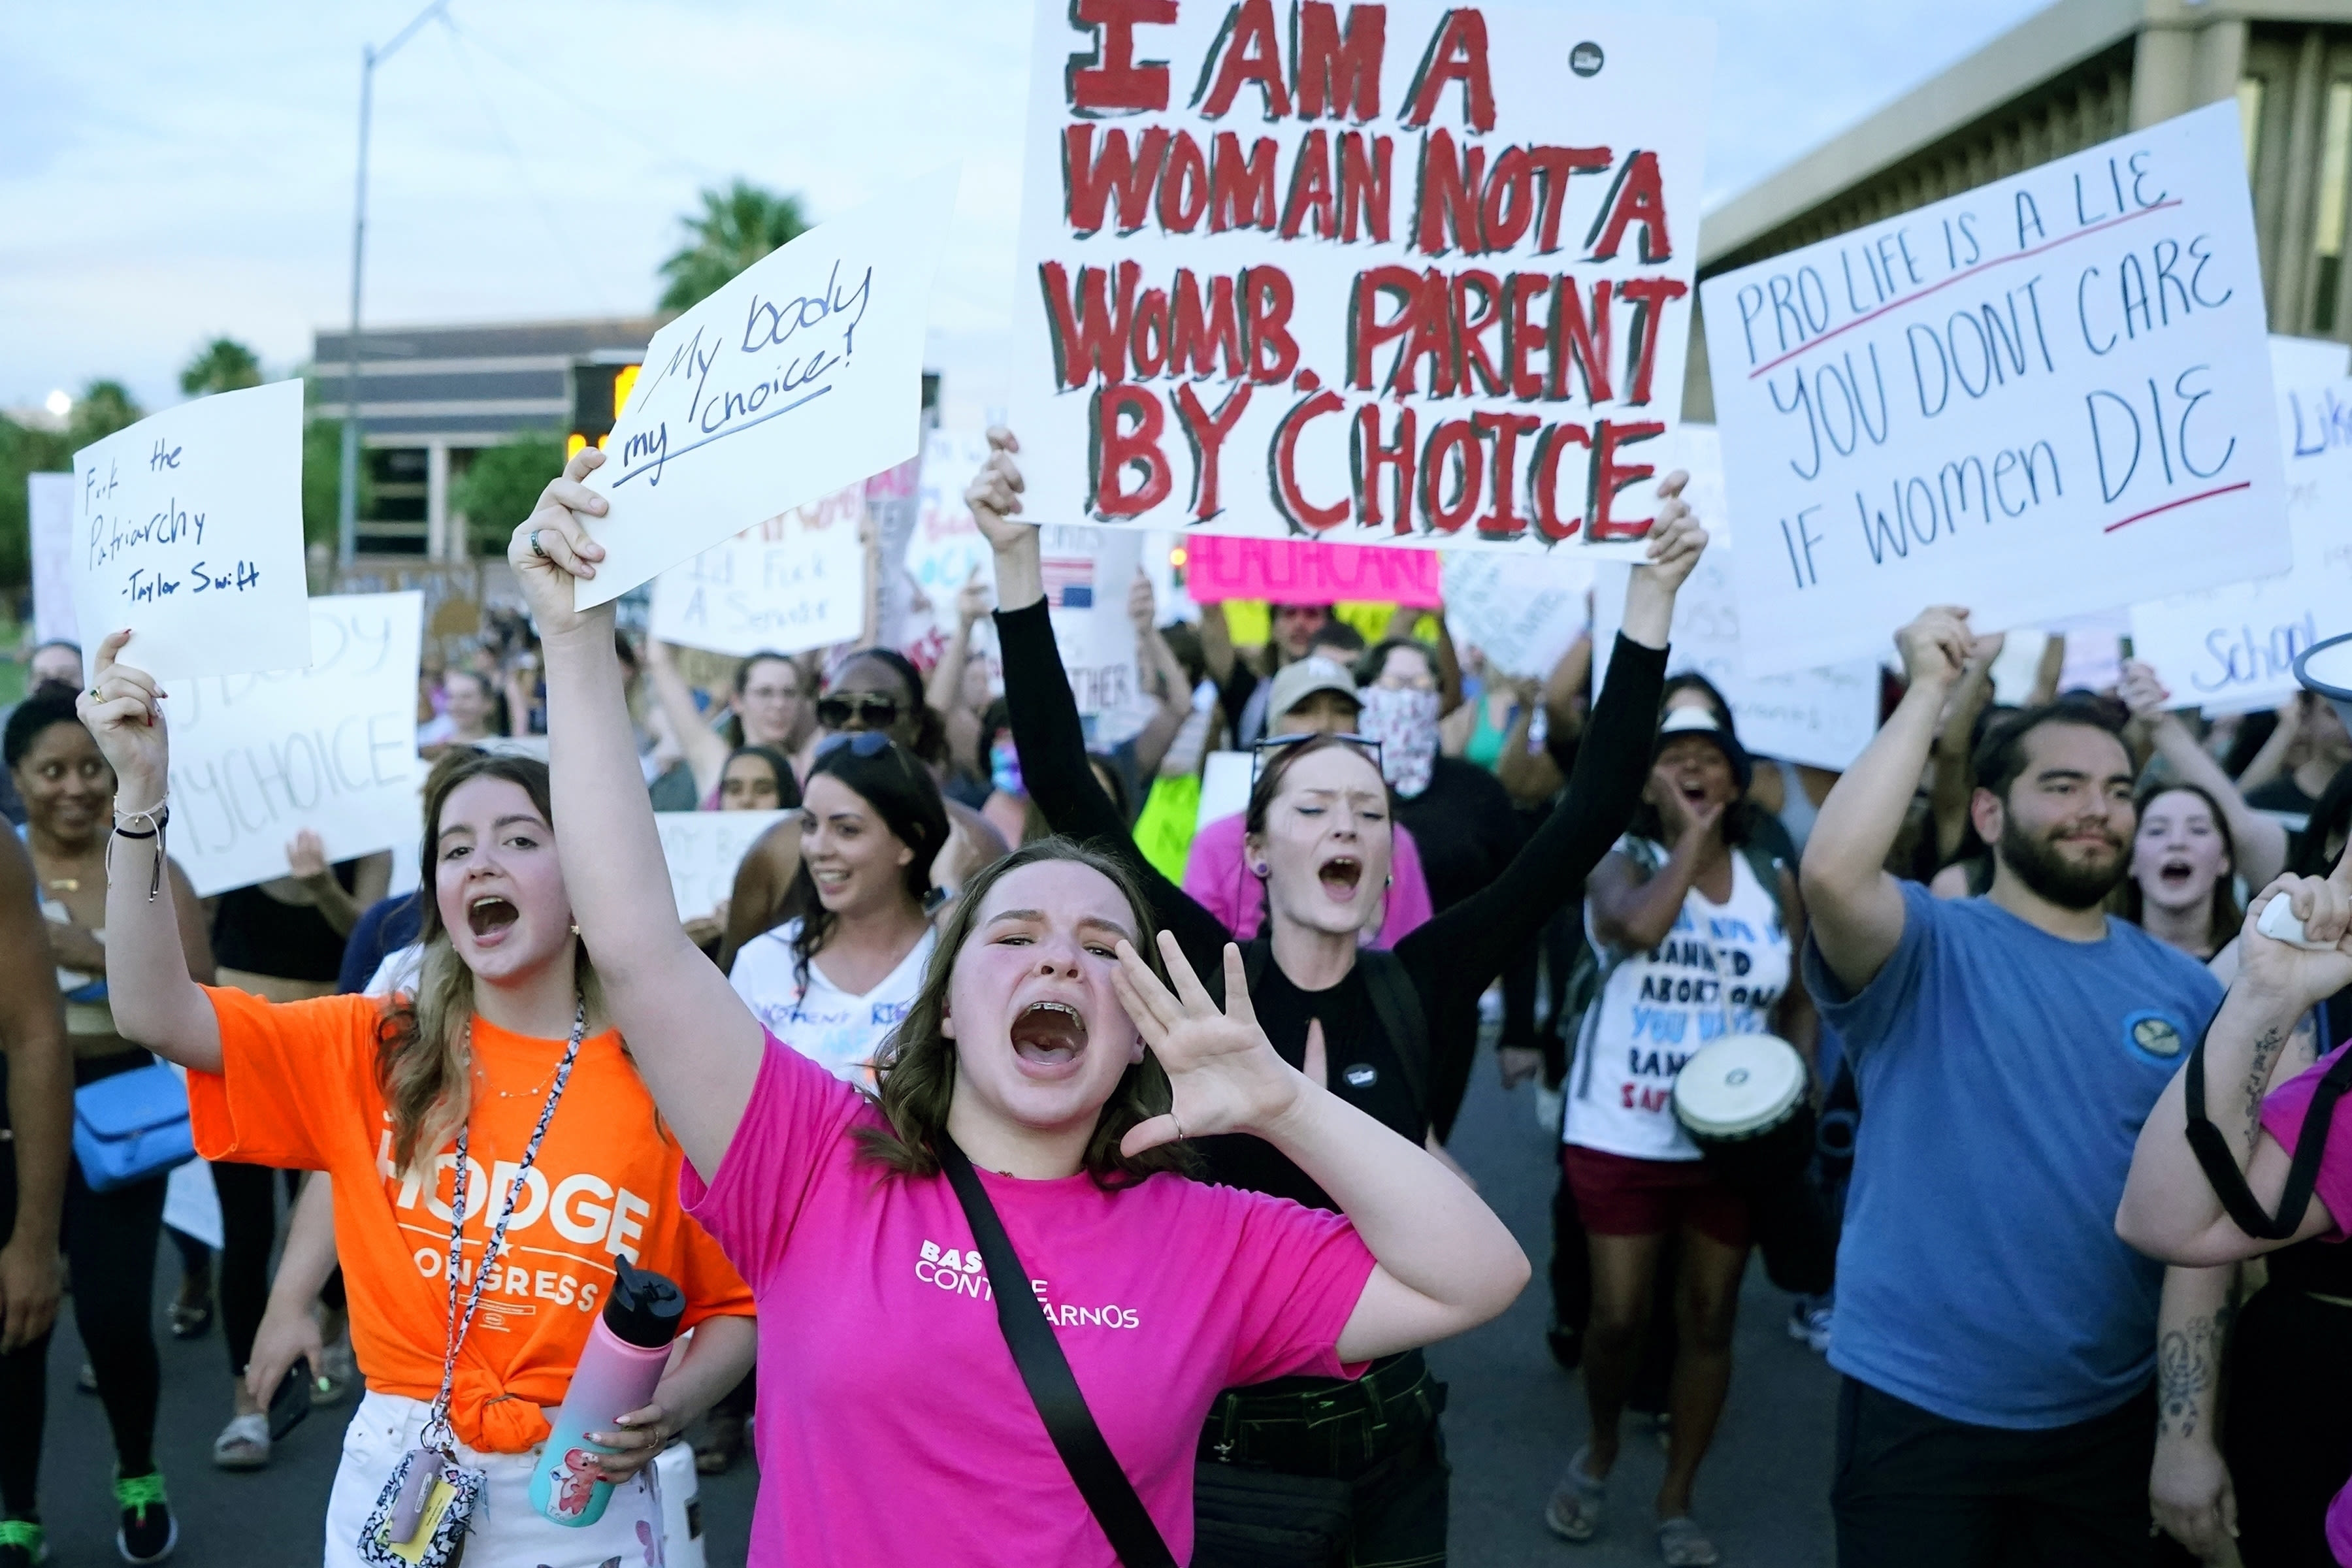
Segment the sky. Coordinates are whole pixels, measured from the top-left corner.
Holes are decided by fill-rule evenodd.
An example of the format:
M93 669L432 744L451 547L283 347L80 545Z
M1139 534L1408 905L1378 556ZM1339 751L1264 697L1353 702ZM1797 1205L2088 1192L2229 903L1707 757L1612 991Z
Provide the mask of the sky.
M933 302L931 359L945 374L950 410L987 403L1011 321L1028 37L1036 0L767 0L761 4L600 0L450 0L451 26L430 22L376 70L364 301L370 326L640 314L655 304L659 260L677 247L699 190L740 176L799 196L820 221L952 159L963 163L960 204ZM241 0L236 5L19 5L0 9L0 408L29 406L100 376L122 380L150 409L178 400L177 370L205 341L226 333L255 348L274 377L308 360L314 330L347 321L361 49L396 35L423 0ZM1660 11L1713 18L1718 31L1716 80L1693 84L1690 111L1707 121L1706 204L1732 196L2016 25L2042 1L1678 0Z

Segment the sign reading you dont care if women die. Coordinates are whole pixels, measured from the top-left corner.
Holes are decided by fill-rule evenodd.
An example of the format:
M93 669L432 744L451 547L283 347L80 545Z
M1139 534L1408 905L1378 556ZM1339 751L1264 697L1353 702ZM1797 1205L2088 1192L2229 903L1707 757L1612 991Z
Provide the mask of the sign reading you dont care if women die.
M1460 548L1636 552L1656 510L1657 454L1681 407L1714 36L1706 22L1578 14L1529 0L1465 5L1433 0L1036 0L1012 405L1033 518L1213 533Z

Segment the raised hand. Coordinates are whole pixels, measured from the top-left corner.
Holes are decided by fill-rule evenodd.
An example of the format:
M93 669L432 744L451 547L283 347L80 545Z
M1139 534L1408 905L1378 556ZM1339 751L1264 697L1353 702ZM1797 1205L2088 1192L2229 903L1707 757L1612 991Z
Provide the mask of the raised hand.
M2135 658L2125 663L2117 695L2136 719L2156 720L2166 711L2170 695L2150 665Z
M562 474L545 487L533 511L513 531L508 554L543 638L564 635L593 622L609 622L614 613L609 605L584 613L573 608L574 581L593 578L606 552L590 537L585 519L604 516L609 509L606 500L581 482L605 461L603 452L585 447L567 463Z
M2282 876L2251 901L2240 942L2240 982L2304 1009L2352 984L2352 849L2348 851L2326 879ZM2324 947L2305 947L2273 939L2260 930L2263 912L2276 900L2284 899L2302 922L2305 942L2331 944Z
M307 827L300 830L288 847L288 858L290 875L298 880L313 880L331 874L322 841L317 833Z
M152 807L163 799L168 781L168 734L161 703L165 694L148 672L121 660L121 655L133 634L126 629L109 634L100 645L92 685L77 697L77 712L117 775L117 809L134 811Z
M964 497L980 531L999 552L1019 544L1025 539L1034 546L1038 536L1035 526L1012 521L1022 509L1021 495L1026 485L1013 455L1020 449L1016 436L1003 426L993 426L986 433L992 454L968 487Z
M1158 938L1164 964L1175 983L1174 993L1160 981L1131 944L1121 942L1113 985L1131 1021L1167 1073L1172 1089L1171 1111L1131 1128L1122 1142L1122 1153L1132 1155L1166 1142L1227 1132L1265 1131L1311 1090L1309 1078L1282 1061L1254 1016L1239 948L1230 943L1224 949L1225 1005L1222 1012L1208 994L1171 934L1161 932ZM1319 1026L1309 1033L1309 1063L1322 1059Z
M1909 683L1948 686L1960 678L1976 648L1968 623L1969 611L1955 605L1931 606L1896 633L1896 641Z
M956 607L960 624L967 629L986 617L992 606L992 595L988 584L983 582L981 569L976 565L957 595Z
M1678 589L1695 568L1709 540L1706 531L1681 496L1690 476L1678 468L1658 483L1657 492L1663 503L1647 535L1647 560L1633 572L1636 583L1647 579L1668 593Z

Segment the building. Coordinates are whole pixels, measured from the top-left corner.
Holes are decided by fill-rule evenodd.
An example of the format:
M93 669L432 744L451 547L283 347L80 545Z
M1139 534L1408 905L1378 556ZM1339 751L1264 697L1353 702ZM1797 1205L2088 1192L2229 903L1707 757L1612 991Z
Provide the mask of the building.
M649 317L484 325L368 329L361 334L358 406L373 499L359 525L362 552L450 560L468 554L467 530L450 506L450 488L477 451L520 433L539 432L559 439L576 425L578 398L602 392L608 401L615 366L637 363L660 321ZM315 416L341 419L347 406L349 332L321 331L314 335ZM611 410L588 410L609 426Z
M2352 281L2344 266L2347 187L2352 182L2352 0L2062 0L1707 216L1702 225L1699 272L1702 279L1867 225L2231 96L2241 105L2271 329L2280 333L2352 340ZM1685 408L1687 418L1713 419L1703 332L1693 329Z

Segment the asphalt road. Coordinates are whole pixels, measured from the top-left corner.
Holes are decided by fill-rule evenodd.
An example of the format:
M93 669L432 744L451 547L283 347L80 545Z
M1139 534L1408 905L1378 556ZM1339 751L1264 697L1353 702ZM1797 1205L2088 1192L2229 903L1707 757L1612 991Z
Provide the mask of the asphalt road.
M1452 1389L1445 1424L1454 1466L1452 1558L1467 1568L1629 1568L1659 1561L1647 1520L1664 1455L1630 1429L1602 1539L1570 1548L1547 1533L1540 1514L1550 1487L1583 1429L1579 1383L1550 1362L1541 1336L1549 1308L1542 1282L1553 1168L1550 1139L1536 1125L1529 1090L1506 1096L1483 1068L1457 1128L1452 1149L1536 1259L1538 1281L1503 1319L1431 1353ZM1752 1269L1743 1298L1734 1386L1716 1448L1700 1478L1696 1513L1737 1568L1817 1568L1833 1558L1827 1497L1836 1380L1820 1359L1784 1333L1788 1300ZM190 1568L307 1568L319 1561L319 1530L349 1406L320 1410L281 1445L269 1470L229 1475L211 1466L209 1446L228 1414L228 1379L219 1331L183 1343L160 1330L178 1259L167 1246L158 1262L158 1320L164 1373L157 1451L183 1525L177 1563ZM52 1345L43 1496L55 1563L112 1563L111 1447L99 1402L74 1387L81 1352L68 1313ZM742 1563L756 1478L747 1462L727 1477L703 1480L702 1512L711 1568Z

